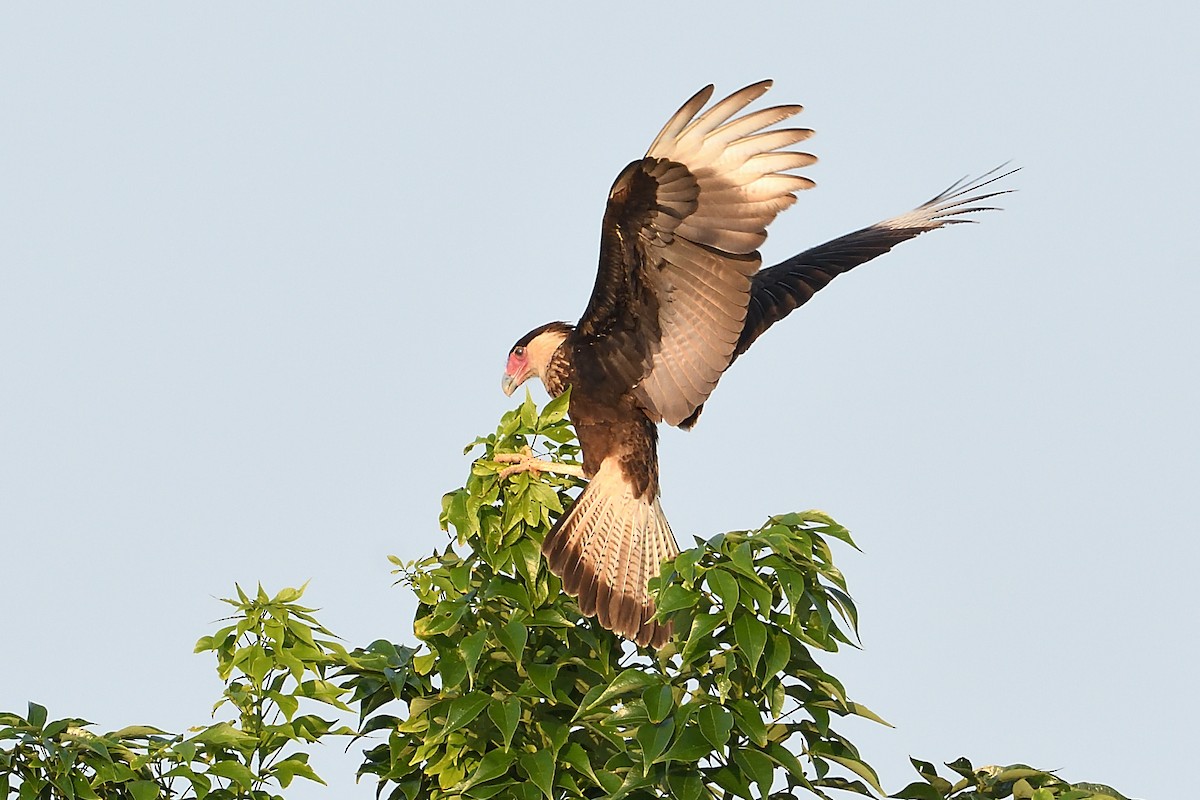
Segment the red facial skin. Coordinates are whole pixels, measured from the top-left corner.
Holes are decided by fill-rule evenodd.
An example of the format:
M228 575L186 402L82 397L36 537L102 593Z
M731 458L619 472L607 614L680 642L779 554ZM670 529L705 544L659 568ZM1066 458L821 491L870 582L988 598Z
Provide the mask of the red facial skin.
M510 353L508 358L504 375L502 379L502 388L506 395L510 395L528 376L529 365L527 352L522 354Z

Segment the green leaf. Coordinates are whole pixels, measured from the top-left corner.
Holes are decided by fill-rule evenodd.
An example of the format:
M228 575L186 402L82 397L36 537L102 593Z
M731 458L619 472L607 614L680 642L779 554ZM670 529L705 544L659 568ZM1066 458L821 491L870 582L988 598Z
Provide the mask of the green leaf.
M791 658L792 653L790 640L786 633L779 632L771 635L765 651L766 657L764 672L766 676L776 675L784 670Z
M704 782L702 776L696 771L673 771L668 773L668 785L674 800L699 800L704 790Z
M521 703L516 697L510 697L504 701L493 698L488 708L488 715L496 725L502 734L505 752L510 749L513 736L520 720L521 712Z
M132 796L134 800L155 800L160 797L160 788L158 784L153 781L145 780L138 780L126 784L126 788Z
M651 766L666 749L670 742L674 733L674 719L670 717L656 724L642 725L638 730L637 739L642 748L644 774L648 775Z
M569 386L567 391L552 399L544 406L537 420L536 430L540 433L546 428L563 420L568 412L570 393Z
M695 569L697 562L704 556L704 549L698 547L681 552L676 558L673 564L673 569L682 577L685 586L690 588L694 581L695 577Z
M661 684L662 680L661 676L634 669L627 669L617 675L597 698L586 706L581 706L574 719L578 719L586 713L606 704L616 698L636 690L641 689L654 685Z
M274 604L284 604L293 603L302 597L307 586L307 582L298 589L291 587L285 587L278 592L271 602Z
M771 742L767 747L767 754L798 781L807 780L804 767L793 753L781 744L777 742Z
M430 652L413 658L413 667L418 675L427 675L433 670L438 654Z
M717 704L710 704L701 709L697 714L697 718L701 732L714 749L720 749L728 740L733 727L733 718L729 711Z
M516 754L497 750L492 750L485 754L468 780L458 788L461 792L473 786L490 781L505 774L516 759Z
M444 733L448 734L465 726L477 717L490 704L490 696L482 692L476 691L455 699L450 703Z
M752 579L756 579L756 574L754 570L752 549L749 542L742 542L734 548L730 555L731 566L744 575Z
M741 769L736 769L731 766L725 766L709 773L709 777L719 786L727 792L729 796L751 800L752 796L749 782Z
M44 738L52 738L57 736L67 729L72 724L73 720L69 719L61 719L50 723L45 726L43 733Z
M857 759L825 753L821 753L821 757L835 762L845 767L864 780L882 796L886 794L880 785L878 777L873 769L867 764Z
M688 664L697 656L707 655L713 646L710 635L726 619L720 614L699 614L694 619L686 642L683 648L681 656L684 663Z
M737 579L730 573L720 568L716 568L709 571L706 575L707 582L712 591L720 598L722 608L727 618L731 618L738 604L739 592Z
M254 746L257 742L257 738L238 729L227 722L221 722L205 728L192 737L190 741L211 745L225 749L237 748L241 746Z
M520 758L521 767L547 800L553 800L553 789L555 773L555 757L552 751L544 749L535 753L526 755Z
M536 577L541 561L540 549L537 543L531 538L523 538L513 546L516 556L515 562L522 577L528 582L532 582ZM557 495L550 487L539 484L530 488L538 491L533 494L540 504L550 507L561 514L562 509L557 499Z
M107 737L120 740L147 738L153 736L168 736L166 732L158 728L152 726L138 725L132 725L107 734Z
M254 783L255 779L253 774L247 766L239 761L231 760L223 760L209 766L207 773L231 780L242 789L250 789Z
M1129 800L1125 796L1111 786L1103 784L1088 782L1079 782L1071 784L1071 789L1089 792L1097 795L1096 800L1106 800L1106 796L1118 800Z
M934 779L946 781L938 776L937 769L932 763L911 757L908 758L916 771L928 782L933 783ZM950 784L946 783L944 788L938 789L943 794L949 792L950 788Z
M41 729L46 723L48 712L45 707L30 700L27 704L27 715L26 719L30 726L37 729Z
M580 774L588 777L598 785L600 782L591 764L590 758L587 753L578 742L571 742L562 752L561 758L562 762L571 766Z
M765 797L770 790L774 775L774 762L765 754L757 750L749 748L739 748L733 752L733 760L750 780L758 785L761 796Z
M469 680L469 684L473 689L475 678L475 670L482 652L483 647L488 634L488 630L480 630L463 638L459 645L467 676Z
M766 626L756 617L743 613L738 616L734 623L734 630L736 642L748 661L750 672L755 673L766 644L767 634Z
M889 727L895 727L876 714L864 705L854 702L850 702L846 704L852 714L865 718Z
M537 419L537 408L528 389L527 389L524 401L519 408L520 420L520 425L525 429L531 431L535 428Z
M1048 774L1040 770L1026 767L1010 767L1002 770L994 776L994 780L1000 782L1008 782L1023 778L1035 777L1042 778L1048 777Z
M740 578L739 584L742 595L741 603L748 609L752 609L757 604L759 614L765 617L769 616L772 608L775 603L775 595L772 589L765 585L759 579Z
M972 781L976 780L975 770L970 761L966 757L961 757L951 762L946 762L946 766L965 778Z
M686 609L693 609L698 607L702 596L697 592L678 585L670 585L659 595L657 607L660 613L667 614Z
M756 744L760 747L765 747L767 743L767 732L762 717L762 710L755 704L746 699L732 700L732 709L735 722L738 728Z
M665 757L665 760L687 763L695 763L712 752L714 747L698 726L688 726L681 731Z
M326 785L307 762L308 753L296 753L276 763L270 770L271 775L275 777L282 787L286 788L294 778L298 776L322 785Z
M654 723L662 722L672 711L674 704L671 688L665 685L651 686L644 691L642 696L650 721Z
M515 617L497 629L497 638L517 663L521 662L523 653L528 637L527 627L523 619Z
M898 792L889 796L901 800L944 800L945 795L938 791L931 785L927 783L917 782L913 782Z
M559 662L551 664L530 664L527 668L530 679L533 684L543 696L552 700L554 696L553 682L561 665Z

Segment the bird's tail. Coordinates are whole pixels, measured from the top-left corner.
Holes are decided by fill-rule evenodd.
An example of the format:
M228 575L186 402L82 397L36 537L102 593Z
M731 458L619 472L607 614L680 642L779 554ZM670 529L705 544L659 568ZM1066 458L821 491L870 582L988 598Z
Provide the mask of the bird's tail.
M562 579L565 592L577 597L582 614L596 617L602 626L643 646L661 647L671 636L671 627L654 621L655 606L647 591L648 580L658 575L663 561L674 558L680 551L657 498L640 498L614 458L605 461L582 493L546 536L542 548L551 571Z

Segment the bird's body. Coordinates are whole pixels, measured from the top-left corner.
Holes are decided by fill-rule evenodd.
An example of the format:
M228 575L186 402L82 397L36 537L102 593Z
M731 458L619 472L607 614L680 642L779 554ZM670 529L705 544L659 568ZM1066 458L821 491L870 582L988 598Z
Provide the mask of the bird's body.
M971 194L997 178L953 187L911 212L849 234L763 270L758 250L775 215L795 202L795 193L814 184L788 171L814 163L814 156L784 149L810 136L811 130L789 128L764 130L800 112L800 106L779 106L736 116L771 85L764 82L744 88L700 113L712 93L711 85L694 96L672 117L643 158L626 166L614 183L603 220L599 271L588 306L576 326L557 321L532 330L511 348L503 385L508 394L529 377L539 377L553 396L571 388L569 413L580 441L588 486L547 535L542 547L550 567L587 615L595 615L603 626L643 645L662 646L670 629L657 622L645 584L678 549L659 503L657 423L691 428L726 368L761 334L842 273L923 232L964 220L960 214L984 209L973 204L995 194Z

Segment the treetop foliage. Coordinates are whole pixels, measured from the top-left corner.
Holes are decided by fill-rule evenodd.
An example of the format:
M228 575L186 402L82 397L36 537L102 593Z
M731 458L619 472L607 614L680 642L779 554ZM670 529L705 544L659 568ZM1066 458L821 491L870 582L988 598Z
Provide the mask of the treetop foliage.
M876 772L834 724L850 715L883 722L818 663L818 657L855 643L858 612L833 558L833 543L853 544L848 532L822 511L774 515L757 529L720 534L683 551L652 585L661 617L672 622L676 636L661 650L639 649L585 618L541 559L540 544L579 482L561 475L521 473L501 482L495 456L531 445L557 461L578 461L579 449L566 418L566 395L538 410L530 398L503 417L498 430L467 447L479 451L465 485L443 497L441 523L453 536L445 548L415 562L392 557L398 580L418 597L413 648L384 639L349 651L299 602L304 588L236 593L233 618L195 648L213 654L226 690L213 710L232 717L176 736L144 725L98 735L79 719L49 720L45 708L31 703L25 715L0 714L0 798L280 798L296 776L318 782L304 747L333 736L369 740L358 775L375 780L377 795L394 800L562 800L573 798L713 800L776 800L845 794L885 796ZM943 776L929 762L913 760L919 779L890 796L915 800L998 798L1125 800L1116 790L1097 784L1070 784L1050 773L1021 765L976 768L963 758L949 763Z

